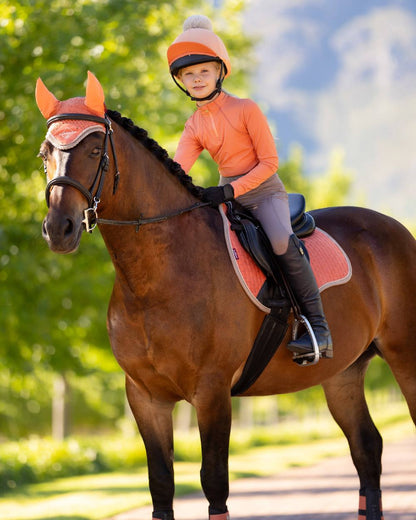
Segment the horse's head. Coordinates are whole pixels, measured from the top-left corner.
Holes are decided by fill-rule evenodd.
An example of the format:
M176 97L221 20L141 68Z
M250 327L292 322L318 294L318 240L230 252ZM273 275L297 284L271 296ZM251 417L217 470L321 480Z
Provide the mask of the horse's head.
M72 98L65 101L58 101L39 78L36 87L36 101L41 112L47 120L48 130L45 141L41 144L40 155L43 160L47 179L46 198L49 210L42 227L43 235L51 250L60 253L69 253L77 249L83 229L90 230L90 226L95 216L95 212L104 184L104 177L108 167L108 141L111 137L111 123L105 115L104 94L100 83L89 71L85 98Z

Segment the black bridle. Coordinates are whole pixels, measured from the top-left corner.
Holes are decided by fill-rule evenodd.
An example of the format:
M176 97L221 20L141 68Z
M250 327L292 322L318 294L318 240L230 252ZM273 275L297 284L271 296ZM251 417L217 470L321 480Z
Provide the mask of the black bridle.
M106 130L101 158L94 180L89 189L85 188L81 183L67 176L61 176L54 178L47 183L45 194L46 202L49 209L50 203L50 194L53 187L57 185L63 186L67 185L76 188L86 199L88 203L88 207L84 212L84 216L83 223L87 232L91 233L97 224L103 224L125 226L135 225L137 232L142 225L147 224L162 222L185 213L212 204L208 202L198 202L187 208L181 209L166 215L147 218L141 218L134 220L115 220L98 218L97 214L97 210L104 184L105 177L109 167L108 142L110 142L115 167L115 171L113 187L113 195L115 194L118 186L120 175L113 138L113 130L111 124L111 120L106 115L104 118L87 114L71 113L55 115L47 120L47 127L58 121L67 120L77 120L92 121L104 125ZM47 173L45 163L45 174Z
M87 232L92 232L96 224L97 217L96 212L100 199L104 184L105 177L109 166L108 143L110 141L115 167L115 172L113 188L113 195L116 192L119 180L120 173L118 169L117 159L113 139L113 131L110 120L106 115L104 118L97 116L87 114L71 113L64 113L52 117L47 120L47 128L56 122L66 120L79 120L95 122L104 125L106 130L102 152L100 160L94 180L89 189L77 181L67 176L62 176L54 178L48 182L45 192L45 197L48 208L50 204L50 194L53 187L57 185L63 186L68 185L77 189L86 199L88 203L88 207L84 212L84 218L83 222Z

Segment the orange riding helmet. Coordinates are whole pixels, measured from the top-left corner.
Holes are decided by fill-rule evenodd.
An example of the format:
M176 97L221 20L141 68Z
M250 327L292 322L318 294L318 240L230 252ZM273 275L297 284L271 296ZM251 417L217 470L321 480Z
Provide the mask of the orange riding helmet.
M167 55L168 62L171 74L176 84L188 95L191 95L177 83L176 77L180 69L188 66L211 61L218 61L221 65L221 73L215 90L208 97L199 99L190 97L194 100L200 100L211 99L216 93L221 91L223 79L231 74L231 65L228 53L223 42L212 30L212 25L210 21L207 17L200 15L195 15L188 18L185 22L183 27L183 31L168 48Z

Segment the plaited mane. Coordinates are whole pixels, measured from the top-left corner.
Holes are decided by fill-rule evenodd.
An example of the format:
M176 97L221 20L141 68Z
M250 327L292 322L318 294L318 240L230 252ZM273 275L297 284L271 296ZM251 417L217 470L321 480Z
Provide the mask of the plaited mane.
M126 130L157 158L167 169L171 173L175 176L188 191L195 196L200 199L202 188L194 184L191 177L186 174L179 164L169 157L167 151L158 144L154 139L150 138L147 131L135 125L131 119L123 117L119 112L111 110L107 110L106 113L114 122L118 124Z

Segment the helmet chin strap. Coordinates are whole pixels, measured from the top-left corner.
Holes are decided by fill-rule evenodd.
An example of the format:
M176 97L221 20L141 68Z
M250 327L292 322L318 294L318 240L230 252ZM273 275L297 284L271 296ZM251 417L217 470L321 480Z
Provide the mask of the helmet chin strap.
M222 82L219 78L216 83L216 87L208 96L201 98L199 98L192 96L187 92L187 94L193 102L194 101L204 101L213 99L216 95L220 93L222 89Z
M224 78L224 65L222 61L221 62L220 76L217 80L216 84L216 88L208 95L202 98L198 98L193 96L185 89L180 85L173 74L172 73L172 77L176 85L188 96L189 96L192 101L204 101L213 99L214 97L222 91L222 85Z

